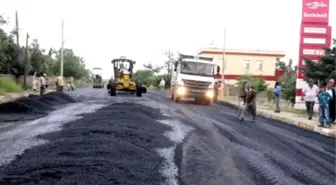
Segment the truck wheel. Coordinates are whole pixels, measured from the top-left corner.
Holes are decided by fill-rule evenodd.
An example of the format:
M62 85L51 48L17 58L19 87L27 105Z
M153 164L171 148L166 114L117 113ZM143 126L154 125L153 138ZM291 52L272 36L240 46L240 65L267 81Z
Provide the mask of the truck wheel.
M207 99L204 99L203 101L203 105L210 105L211 104L211 100Z
M141 97L142 95L142 90L143 92L142 86L139 82L136 86L136 97Z
M174 93L173 97L173 101L176 103L180 102L181 98L180 100L180 97L177 97Z

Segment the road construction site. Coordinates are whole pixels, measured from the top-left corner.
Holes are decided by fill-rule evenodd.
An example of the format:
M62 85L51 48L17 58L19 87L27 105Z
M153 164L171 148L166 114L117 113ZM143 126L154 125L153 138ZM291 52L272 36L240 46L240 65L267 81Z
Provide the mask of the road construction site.
M82 184L103 185L109 184L138 185L157 185L161 184L174 185L319 185L335 184L336 171L335 166L336 156L335 139L328 137L277 121L258 116L256 122L238 120L238 110L224 105L214 104L207 106L185 102L175 103L170 98L172 93L165 91L149 91L138 98L133 94L118 94L114 97L110 96L105 88L100 89L88 87L65 93L52 92L40 97L35 95L0 105L0 185Z

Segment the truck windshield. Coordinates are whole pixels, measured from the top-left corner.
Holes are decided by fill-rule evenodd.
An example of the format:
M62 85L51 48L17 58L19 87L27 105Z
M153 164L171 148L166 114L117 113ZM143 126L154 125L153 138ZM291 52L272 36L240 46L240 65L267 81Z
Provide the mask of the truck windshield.
M198 62L187 62L185 61L181 63L181 68L180 72L183 74L197 75L204 76L213 76L214 74L214 68L213 64L202 63Z

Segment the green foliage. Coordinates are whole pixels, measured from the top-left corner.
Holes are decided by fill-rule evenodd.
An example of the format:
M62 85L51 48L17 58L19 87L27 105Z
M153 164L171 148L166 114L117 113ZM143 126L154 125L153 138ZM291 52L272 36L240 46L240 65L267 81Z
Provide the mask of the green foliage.
M170 81L171 75L167 74L157 75L157 73L164 67L156 66L155 66L150 63L146 64L144 66L145 69L136 71L133 76L134 80L141 81L143 84L144 85L148 87L158 87L160 82L162 78L164 79L166 83L166 87L169 87L170 85Z
M250 75L242 75L235 80L237 80L237 84L239 88L239 89L243 89L245 85L245 82L247 82L251 84L253 89L255 89L257 92L261 92L267 90L268 85L266 81L262 76L258 77L253 77Z
M24 74L24 69L25 47L20 47L14 42L14 38L16 31L14 30L11 34L7 34L4 30L0 28L0 73L5 74L10 74L18 77ZM43 49L40 46L37 39L33 39L31 44L27 48L28 53L27 60L28 58L27 69L28 75L32 75L36 72L37 73L43 72L50 76L59 74L60 68L60 52L53 49L49 49L48 53ZM83 58L77 55L70 49L64 49L64 76L67 77L71 76L77 79L89 78L89 71L85 67L85 62ZM0 26L7 23L3 16L0 15Z
M279 81L281 85L282 89L282 98L288 102L290 102L293 107L295 103L296 89L296 73L298 69L297 66L292 66L292 60L289 60L288 65L287 64L284 68L284 70L286 70L283 76L280 77ZM273 89L272 90L273 92Z
M325 82L329 79L336 79L336 50L335 45L334 47L325 49L325 55L321 56L319 60L319 62L315 62L308 58L304 59L306 66L302 69L301 69L305 77L311 79L316 83L321 82Z
M274 94L273 92L274 88L271 88L267 89L266 93L268 101L270 102L274 100L275 99Z
M145 86L149 87L153 85L155 81L155 76L153 71L146 69L144 70L139 70L135 72L133 76L134 80L139 81L141 81Z
M282 98L288 102L290 102L292 105L293 106L295 102L296 90L296 75L294 74L285 73L282 77L280 77L279 81L281 85L282 89Z
M16 84L15 81L7 79L0 79L0 91L2 94L5 93L22 92L23 90L22 86Z

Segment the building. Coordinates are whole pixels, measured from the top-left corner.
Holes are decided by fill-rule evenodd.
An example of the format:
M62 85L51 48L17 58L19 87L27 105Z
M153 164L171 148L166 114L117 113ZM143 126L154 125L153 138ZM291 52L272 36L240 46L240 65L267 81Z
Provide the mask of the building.
M285 55L283 51L254 50L227 49L225 49L225 55L224 76L226 84L235 84L238 77L247 74L256 77L262 76L270 85L275 83L278 79L282 72L277 71L276 68L277 58L283 58ZM217 48L206 48L199 51L198 55L203 56L212 57L216 65L220 66L221 68L220 76L216 76L216 78L221 79L222 71L223 53L223 49Z

